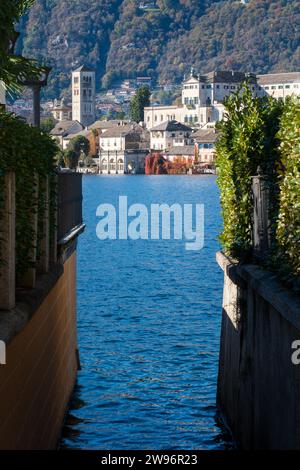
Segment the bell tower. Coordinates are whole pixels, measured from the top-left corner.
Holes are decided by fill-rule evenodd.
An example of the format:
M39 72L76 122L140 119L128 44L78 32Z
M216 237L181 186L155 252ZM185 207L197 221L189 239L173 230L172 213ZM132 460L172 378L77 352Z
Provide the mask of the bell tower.
M82 125L87 126L95 122L95 72L94 70L84 66L79 67L79 68L72 72L72 119L79 121Z

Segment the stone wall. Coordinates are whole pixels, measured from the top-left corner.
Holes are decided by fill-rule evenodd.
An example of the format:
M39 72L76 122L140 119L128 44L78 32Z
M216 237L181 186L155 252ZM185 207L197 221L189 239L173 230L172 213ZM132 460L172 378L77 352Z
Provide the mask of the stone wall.
M68 402L76 380L77 369L76 296L76 250L72 255L67 259L47 293L38 307L28 319L25 306L19 305L15 311L0 312L1 339L5 340L7 347L6 365L0 365L0 449L16 450L21 449L52 449L56 447ZM19 333L10 339L12 329ZM21 298L27 298L25 294Z
M285 288L277 281L275 276L254 265L239 265L232 262L221 253L217 253L217 259L224 272L224 287L221 340L217 402L220 412L231 431L238 445L245 449L300 449L300 366L292 363L292 343L296 340L300 340L300 298Z

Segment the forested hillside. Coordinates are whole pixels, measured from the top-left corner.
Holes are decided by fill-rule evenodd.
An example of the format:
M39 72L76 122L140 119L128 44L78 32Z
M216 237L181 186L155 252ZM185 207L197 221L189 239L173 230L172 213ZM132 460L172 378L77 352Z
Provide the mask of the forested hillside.
M116 79L145 74L150 75L161 83L179 81L192 65L202 73L218 68L224 68L257 72L284 71L293 71L299 68L300 58L299 30L300 22L300 0L251 0L247 6L232 0L99 0L38 0L20 26L22 34L19 47L23 54L51 64L54 69L48 90L48 95L54 97L67 89L70 81L70 70L82 63L96 68L98 73L98 84L107 87Z

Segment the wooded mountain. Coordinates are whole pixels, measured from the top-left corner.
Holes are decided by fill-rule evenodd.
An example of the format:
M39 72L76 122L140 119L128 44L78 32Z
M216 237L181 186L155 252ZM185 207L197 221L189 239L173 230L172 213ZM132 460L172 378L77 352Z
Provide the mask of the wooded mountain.
M300 57L299 29L300 23L300 0L251 0L245 5L239 1L227 0L38 0L20 24L21 38L19 42L19 52L54 66L47 92L49 97L54 97L66 92L69 88L71 70L83 63L96 69L99 86L107 87L120 78L130 78L139 75L150 75L160 83L179 82L192 65L203 74L216 68L263 73L274 71L294 71L299 69Z

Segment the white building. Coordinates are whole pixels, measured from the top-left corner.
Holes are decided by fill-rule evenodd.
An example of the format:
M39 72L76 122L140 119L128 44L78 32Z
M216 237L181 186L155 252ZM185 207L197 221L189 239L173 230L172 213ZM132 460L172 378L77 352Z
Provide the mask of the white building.
M95 122L95 71L91 69L84 66L82 66L72 72L72 119L81 122L85 127Z
M215 149L218 136L217 130L213 129L198 129L192 136L194 140L195 144L195 154L196 160L198 165L202 167L213 167L215 160L216 149Z
M154 151L157 150L161 151L165 151L173 147L178 146L185 146L190 144L191 142L190 136L192 132L191 128L175 120L171 120L162 123L157 126L153 127L150 131L150 149Z
M176 146L172 147L162 153L163 156L172 163L179 162L188 164L189 162L191 165L194 163L195 155L195 146L191 144L192 145Z
M292 72L288 73L273 73L269 74L259 75L257 77L258 84L260 88L260 94L262 95L266 94L278 99L279 98L285 98L292 95L300 95L300 72Z
M0 81L0 106L3 105L5 106L6 104L6 90L4 85L3 82Z
M145 108L145 122L148 129L150 129L158 124L167 120L176 120L180 122L195 126L207 126L213 127L217 121L221 120L223 116L224 110L223 102L225 97L237 91L242 82L247 82L256 95L258 92L259 88L254 74L229 71L216 71L203 75L196 75L192 68L190 76L185 79L182 85L182 106L154 106Z
M72 107L67 104L65 100L63 98L59 104L55 99L54 105L51 111L52 114L55 120L60 121L71 120L72 118Z
M98 162L99 168L99 172L103 174L144 173L145 163L145 158L149 152L148 148L149 144L145 135L144 129L136 124L132 123L127 125L117 126L108 129L99 135L99 157Z

